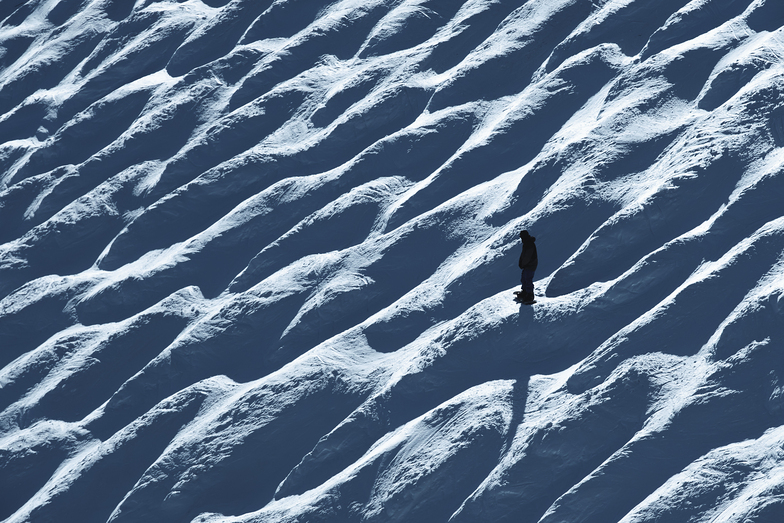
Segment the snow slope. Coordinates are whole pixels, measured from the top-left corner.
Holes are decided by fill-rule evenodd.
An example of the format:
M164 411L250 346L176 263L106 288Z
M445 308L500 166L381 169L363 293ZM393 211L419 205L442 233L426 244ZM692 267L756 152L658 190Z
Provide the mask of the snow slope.
M784 2L774 0L3 0L0 4L0 488L0 519L9 522L585 522L673 522L770 523L784 520ZM513 301L522 228L538 237L537 304L525 307Z

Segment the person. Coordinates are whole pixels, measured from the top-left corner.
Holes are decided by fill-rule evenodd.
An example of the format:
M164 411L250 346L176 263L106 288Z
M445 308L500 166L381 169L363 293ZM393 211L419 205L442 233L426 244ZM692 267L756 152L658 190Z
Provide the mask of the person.
M526 303L533 303L534 299L534 286L533 282L534 274L538 264L538 257L535 242L536 238L530 235L527 230L523 230L519 234L522 244L522 252L519 259L519 266L522 271L521 278L522 288L518 296L519 301Z

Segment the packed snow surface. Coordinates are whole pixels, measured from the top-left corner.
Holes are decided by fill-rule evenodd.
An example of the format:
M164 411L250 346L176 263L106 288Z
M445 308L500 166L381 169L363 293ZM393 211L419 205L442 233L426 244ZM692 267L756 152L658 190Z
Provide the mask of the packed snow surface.
M9 523L306 522L776 523L784 520L784 4L774 0L3 0L0 7L0 519ZM516 304L521 229L537 237L536 304Z

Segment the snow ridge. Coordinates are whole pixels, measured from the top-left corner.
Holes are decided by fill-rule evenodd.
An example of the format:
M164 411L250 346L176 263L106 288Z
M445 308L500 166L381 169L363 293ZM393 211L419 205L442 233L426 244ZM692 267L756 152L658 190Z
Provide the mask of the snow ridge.
M8 522L542 522L770 522L784 519L784 344L784 5L778 0L185 0L32 0L0 3L0 519ZM537 304L514 303L521 228L538 237Z

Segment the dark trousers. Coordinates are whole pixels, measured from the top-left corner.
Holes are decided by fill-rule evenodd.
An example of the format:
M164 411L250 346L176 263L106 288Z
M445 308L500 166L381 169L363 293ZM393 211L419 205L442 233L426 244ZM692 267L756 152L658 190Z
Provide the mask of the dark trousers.
M533 296L534 292L534 287L533 280L535 271L528 269L523 269L521 275L522 291Z

